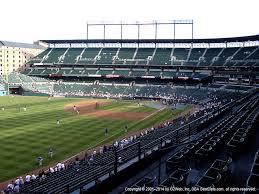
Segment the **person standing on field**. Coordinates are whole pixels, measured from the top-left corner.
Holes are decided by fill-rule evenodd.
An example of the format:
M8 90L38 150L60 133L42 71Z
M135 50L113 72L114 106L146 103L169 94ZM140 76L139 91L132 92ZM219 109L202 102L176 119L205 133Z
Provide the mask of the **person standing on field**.
M104 131L105 132L105 136L109 135L108 134L108 129L106 127Z
M39 166L42 166L43 158L42 156L39 156L37 159Z
M48 153L50 160L53 156L53 150L50 146L49 149Z
M127 123L124 128L125 133L127 133L128 129Z

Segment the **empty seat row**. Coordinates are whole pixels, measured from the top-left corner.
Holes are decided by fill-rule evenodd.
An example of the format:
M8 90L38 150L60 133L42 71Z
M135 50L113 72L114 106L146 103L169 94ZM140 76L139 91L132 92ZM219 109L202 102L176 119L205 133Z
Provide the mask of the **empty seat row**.
M259 192L259 183L258 185L259 181L259 150L258 150L255 155L254 158L252 166L250 173L250 174L247 180L246 185L249 188L254 188L256 189L256 193Z
M229 158L225 160L216 159L213 163L208 169L205 173L196 184L197 187L205 187L203 188L210 187L220 187L225 186L225 185L227 182L227 180L230 176L231 172L229 168L231 163L232 163L232 159L230 158Z

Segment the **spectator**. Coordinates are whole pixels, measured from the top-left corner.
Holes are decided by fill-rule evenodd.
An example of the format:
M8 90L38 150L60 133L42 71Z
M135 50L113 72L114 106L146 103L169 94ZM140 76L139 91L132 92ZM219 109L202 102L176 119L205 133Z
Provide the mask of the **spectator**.
M80 162L78 157L76 157L75 162L74 161L75 166L79 167Z
M16 184L14 187L13 192L15 193L19 193L20 188L19 185L20 184Z
M15 186L14 181L11 181L7 186L7 192L12 192L14 188L14 184Z
M50 174L51 173L55 172L53 168L51 166L49 169Z
M63 163L61 163L61 170L64 170L65 168L65 164Z
M44 180L46 175L44 170L41 170L39 173L39 177L40 181L43 181Z
M59 161L56 166L59 172L62 168L62 165Z
M22 177L20 177L19 180L19 185L22 187L24 185L24 181Z
M31 178L31 175L27 174L25 178L25 180L27 183L30 182Z
M20 183L20 179L17 177L15 181L15 185L19 185Z
M31 179L32 181L36 179L37 177L33 174L32 173Z

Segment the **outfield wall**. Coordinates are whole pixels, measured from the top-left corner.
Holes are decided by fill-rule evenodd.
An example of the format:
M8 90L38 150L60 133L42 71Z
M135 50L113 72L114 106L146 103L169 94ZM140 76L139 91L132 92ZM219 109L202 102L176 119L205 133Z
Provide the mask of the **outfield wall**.
M40 93L38 93L30 91L24 91L23 94L23 96L50 96L48 94Z

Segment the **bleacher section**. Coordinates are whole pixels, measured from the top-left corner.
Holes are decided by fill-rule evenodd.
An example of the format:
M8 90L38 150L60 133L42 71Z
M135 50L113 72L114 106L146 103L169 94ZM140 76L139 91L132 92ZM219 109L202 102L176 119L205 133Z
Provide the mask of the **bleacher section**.
M46 56L48 54L51 49L49 48L47 49L46 50L42 52L38 55L30 60L28 63L28 64L39 63L43 61L45 55Z
M251 170L249 177L247 180L246 186L249 188L255 188L257 193L258 191L259 193L259 188L258 184L259 180L259 150L255 153L254 159Z
M121 68L117 68L114 70L111 68L102 68L98 70L97 68L82 68L78 69L69 67L57 68L42 68L34 67L36 68L31 68L27 69L23 72L24 74L29 75L38 76L36 75L44 76L48 77L51 74L57 74L60 76L80 76L78 75L84 76L90 74L100 75L104 77L107 75L111 75L112 74L117 76L118 77L126 77L130 74L130 77L134 77L153 76L157 78L166 77L170 78L185 77L185 79L193 79L195 78L200 79L204 79L209 77L211 75L207 72L198 72L194 73L190 71L189 72L185 71L179 71L178 74L175 70L173 74L171 70L164 70L163 74L160 73L163 72L159 69L154 68L149 68L149 70L145 68L141 69L135 68L133 68L131 72L130 69ZM173 77L168 75L174 75ZM168 71L171 72L171 73L168 73ZM97 70L99 71L101 72L97 72Z
M176 61L183 61L187 60L187 59L189 52L190 49L184 48L175 48L173 54L173 60Z
M115 56L116 56L116 54L118 50L118 48L103 48L101 54L99 55L100 57L100 59L97 59L96 63L99 64L112 64Z
M50 53L43 61L43 63L62 63L62 59L59 57L63 57L62 56L65 52L68 49L66 48L56 48L54 49L53 49Z
M127 63L127 60L129 60L129 61L133 59L135 51L136 51L136 48L120 48L118 56L118 58L115 63L116 64L122 64Z
M202 57L199 65L202 66L210 66L214 60L222 50L222 48L208 48L206 51L205 56L204 54L203 59Z
M191 51L190 58L189 56L189 61L197 61L201 58L199 57L202 57L205 50L205 48L193 48Z
M154 49L152 48L139 48L136 57L135 55L135 59L143 59L147 60L149 56L152 56L153 55Z
M162 188L163 193L175 193L169 188L187 188L187 190L182 190L178 193L200 193L200 188L204 191L209 188L210 192L220 188L224 189L228 187L234 187L251 188L254 192L241 192L244 193L258 193L258 150L252 160L252 167L249 171L252 151L248 148L255 147L256 139L255 134L258 138L258 131L256 131L258 124L258 95L253 95L247 102L244 97L241 104L236 107L232 106L232 112L228 112L221 118L212 123L195 136L187 140L183 144L179 143L180 146L171 149L173 154L167 155L161 159L159 165L157 163L156 167L150 165L152 172L148 170L138 173L146 176L132 179L136 181L128 181L130 184L124 184L124 187L137 189L146 186L157 188ZM133 193L120 189L120 185L115 191L119 193ZM148 191L144 193L152 194L157 193L156 191ZM165 160L165 171L164 168L163 160ZM248 139L253 142L251 146Z
M78 63L81 64L93 64L95 62L96 58L100 51L100 48L86 48L82 54L79 58Z
M82 48L70 48L66 54L64 58L63 63L74 64L77 62L77 57L81 54L84 49Z
M237 52L239 48L235 47L237 48L225 48L221 54L217 57L215 59L213 63L213 66L224 66L227 62L230 63L231 63L232 58L235 53L236 52Z
M170 48L157 48L153 59L150 63L152 65L171 65L171 55L172 49Z
M240 66L258 66L259 62L259 49L258 45L253 47L246 47L216 48L144 48L68 48L58 48L48 49L31 60L28 64L41 63L39 62L48 63L72 64L93 65L108 65L112 66L121 65L140 65L173 66L190 66L194 67L197 66L202 67L207 66L211 67ZM28 71L24 72L28 74Z
M194 96L196 100L201 100L199 96L202 94L208 93L208 97L210 93L207 87L203 87L199 91L196 86L187 88L178 86L173 87L168 85L153 85L149 84L148 86L139 84L132 86L129 85L129 82L121 83L101 83L98 85L94 85L92 81L86 82L57 82L53 81L43 78L35 77L17 73L13 73L9 75L9 83L11 84L24 86L26 89L29 85L31 90L47 94L53 95L61 95L88 96L111 97L133 97L137 94L137 97L152 97L167 98L173 96L177 93L180 95L190 95ZM156 77L161 75L161 72L165 76L170 76L177 77L185 76L186 73L182 74L175 72L162 72L158 70L147 72L140 69L131 72L130 70L125 69L120 73L126 76L143 76L147 75ZM100 69L100 70L91 68L83 70L72 70L84 75L89 76L95 76L110 75L116 75L117 69L115 72L111 69ZM233 85L223 86L219 87L210 87L216 89L219 94L222 91L228 91L242 93L253 90L253 87L237 86ZM71 70L67 69L60 72L58 72L66 75L70 75ZM63 90L55 90L56 87L67 88L67 90L63 93L59 93L59 91L65 91ZM124 91L121 93L116 93L119 91ZM195 77L195 74L189 76ZM74 87L70 88L71 84ZM93 88L99 88L97 90ZM118 88L115 91L114 88ZM91 91L95 91L94 93Z

